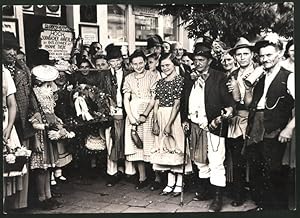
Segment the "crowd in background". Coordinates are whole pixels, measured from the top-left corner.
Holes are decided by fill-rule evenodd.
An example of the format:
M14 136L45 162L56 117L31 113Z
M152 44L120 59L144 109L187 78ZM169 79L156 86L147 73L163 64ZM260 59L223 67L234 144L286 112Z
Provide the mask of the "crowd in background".
M267 209L294 209L292 189L295 173L295 117L294 43L292 39L284 46L277 34L271 32L252 44L244 37L239 38L234 47L230 48L221 41L205 37L195 44L192 52L187 51L180 42L172 43L165 41L158 35L149 36L146 50L137 49L130 55L126 47L110 44L104 48L98 41L88 46L82 44L79 38L75 41L70 61L63 60L55 61L49 59L49 52L43 49L34 50L31 55L31 66L27 66L26 57L13 33L2 32L3 138L4 161L6 165L17 163L18 157L17 153L23 150L27 157L25 164L19 170L5 169L3 177L3 202L5 210L27 208L29 200L34 201L33 206L48 210L64 206L58 199L59 195L51 186L69 180L64 173L66 167L72 165L71 170L79 169L79 183L88 185L90 176L104 173L107 187L112 187L121 180L126 180L135 184L136 190L147 188L151 190L161 190L160 195L170 195L176 197L193 185L198 189L193 200L198 201L213 199L209 207L210 213L222 210L224 191L228 191L232 206L241 206L250 197L257 205L256 211Z

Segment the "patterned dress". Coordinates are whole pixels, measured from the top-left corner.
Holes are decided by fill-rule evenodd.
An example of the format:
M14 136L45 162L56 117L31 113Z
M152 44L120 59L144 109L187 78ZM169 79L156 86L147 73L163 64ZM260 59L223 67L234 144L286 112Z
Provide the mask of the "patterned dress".
M159 79L158 74L148 71L147 70L144 77L137 79L134 73L130 74L126 76L123 88L123 93L131 93L131 98L130 105L133 116L137 119L139 118L139 114L143 113L147 107L148 104L151 100L154 93L155 87L158 80ZM138 126L137 132L139 136L143 142L143 149L138 149L134 144L131 138L131 131L132 127L127 116L125 124L125 153L127 161L142 161L149 162L150 156L150 152L154 144L154 136L152 133L152 125L153 113L151 112L147 118L146 122Z
M49 139L45 130L39 130L35 135L35 139L34 143L39 143L42 148L42 153L34 152L32 153L31 162L31 169L46 169L50 167L55 167L58 162L58 155L57 144ZM41 88L43 87L35 87L33 89L39 103L41 112L35 113L31 119L33 123L45 124L45 120L42 119L42 112L45 116L46 121L50 125L62 125L58 121L57 117L54 113L55 102L54 97L52 90L46 89Z
M164 129L168 122L171 115L172 109L176 99L181 99L181 93L183 89L184 82L182 77L178 74L173 80L169 81L162 79L158 81L155 91L155 99L159 101L159 106L157 114L158 124L160 129L159 135L155 137L154 150L164 149L166 148L162 148L162 142L164 138ZM171 127L171 134L175 141L176 146L176 150L184 152L184 142L185 138L183 130L181 126L181 121L180 114L179 111ZM174 166L158 164L153 164L153 169L159 171L165 171L170 170L177 173L183 173L183 165ZM192 167L190 158L187 158L187 164L185 170L186 174L192 172ZM189 154L188 147L187 149L187 154ZM155 156L155 153L151 154Z

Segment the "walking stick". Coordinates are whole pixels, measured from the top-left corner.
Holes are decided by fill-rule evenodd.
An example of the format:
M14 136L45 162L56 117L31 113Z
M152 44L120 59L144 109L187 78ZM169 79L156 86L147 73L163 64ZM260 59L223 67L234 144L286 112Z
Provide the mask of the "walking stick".
M180 206L183 206L183 189L184 187L183 188L184 181L185 167L186 163L185 165L186 160L187 144L188 144L187 142L188 138L188 134L187 130L184 130L184 147L183 162L183 169L182 182L182 186L180 200Z

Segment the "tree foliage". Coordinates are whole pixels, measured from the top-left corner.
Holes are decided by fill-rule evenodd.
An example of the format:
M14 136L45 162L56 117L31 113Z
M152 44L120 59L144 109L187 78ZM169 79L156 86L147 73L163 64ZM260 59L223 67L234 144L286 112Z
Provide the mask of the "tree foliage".
M273 2L263 2L259 3L227 3L209 4L161 5L161 14L168 15L172 15L181 18L182 22L180 25L182 25L187 29L189 38L198 38L203 36L208 33L214 38L220 37L220 39L231 46L236 42L237 38L242 36L248 38L250 41L255 39L262 31L270 29L282 36L289 37L293 37L294 25L294 3L292 2L277 3Z

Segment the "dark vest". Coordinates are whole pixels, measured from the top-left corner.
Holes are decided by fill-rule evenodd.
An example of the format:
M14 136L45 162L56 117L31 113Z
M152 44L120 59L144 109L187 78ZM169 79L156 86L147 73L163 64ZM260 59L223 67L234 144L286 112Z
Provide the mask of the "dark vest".
M266 105L264 111L264 126L267 134L275 130L280 129L282 130L287 124L292 114L292 110L294 107L294 100L292 96L288 92L287 87L287 83L288 77L291 72L283 68L282 67L272 82L267 92L266 99ZM253 98L252 102L250 106L250 111L251 115L249 115L249 119L254 112L256 111L257 105L263 94L265 77L263 77L258 83L254 89Z
M234 108L235 107L235 103L231 94L227 90L226 83L227 81L225 77L224 73L215 70L209 67L209 76L205 82L205 109L207 117L209 123L221 114L221 109L231 106ZM184 88L182 94L181 100L180 111L182 122L188 121L188 117L189 97L193 86L195 81L185 78L184 83ZM225 137L227 134L228 124L226 120L225 121L220 135L220 128L218 128L211 133Z

